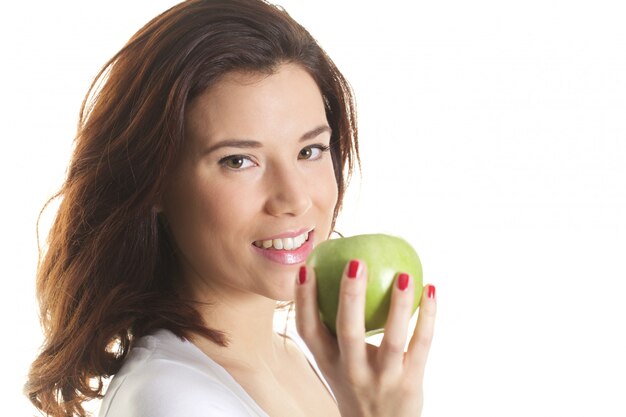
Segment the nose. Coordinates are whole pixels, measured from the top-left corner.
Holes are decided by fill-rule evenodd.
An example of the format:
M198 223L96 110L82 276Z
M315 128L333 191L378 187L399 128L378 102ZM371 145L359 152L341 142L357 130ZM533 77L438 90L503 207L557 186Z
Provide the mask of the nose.
M312 203L310 182L307 180L306 175L295 167L277 167L275 166L268 177L267 184L268 196L266 202L266 210L268 214L278 217L286 215L297 216L304 214L310 209Z

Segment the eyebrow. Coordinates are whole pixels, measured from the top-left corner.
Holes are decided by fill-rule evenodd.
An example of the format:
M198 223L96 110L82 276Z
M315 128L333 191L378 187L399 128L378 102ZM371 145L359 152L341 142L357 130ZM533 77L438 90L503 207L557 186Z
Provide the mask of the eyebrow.
M248 139L228 139L217 143L205 149L202 153L206 155L220 148L226 147L243 148L259 148L264 145L260 142ZM321 125L310 131L303 134L299 140L299 142L310 140L325 132L330 132L332 135L332 129L326 125Z

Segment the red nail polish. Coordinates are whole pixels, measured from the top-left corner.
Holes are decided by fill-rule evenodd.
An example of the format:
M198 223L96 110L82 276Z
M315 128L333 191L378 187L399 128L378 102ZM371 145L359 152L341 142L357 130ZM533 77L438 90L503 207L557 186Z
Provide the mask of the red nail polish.
M408 286L409 282L409 275L405 273L401 273L398 277L397 284L398 288L402 291L406 290Z
M306 281L306 265L305 267L304 265L300 267L299 274L299 284L304 284Z
M428 298L433 299L435 298L435 291L436 293L435 286L433 285L428 285L428 293L427 291Z
M354 279L357 275L359 267L359 261L357 260L353 260L351 261L350 261L348 273L348 278Z

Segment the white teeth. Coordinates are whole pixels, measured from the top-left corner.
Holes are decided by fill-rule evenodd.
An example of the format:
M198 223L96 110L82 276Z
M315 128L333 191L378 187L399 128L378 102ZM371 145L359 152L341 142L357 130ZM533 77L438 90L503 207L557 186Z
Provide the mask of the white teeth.
M277 250L293 250L298 248L304 244L308 240L309 236L309 232L305 233L292 238L275 239L271 240L257 241L253 242L254 245L260 248L268 249L272 247Z

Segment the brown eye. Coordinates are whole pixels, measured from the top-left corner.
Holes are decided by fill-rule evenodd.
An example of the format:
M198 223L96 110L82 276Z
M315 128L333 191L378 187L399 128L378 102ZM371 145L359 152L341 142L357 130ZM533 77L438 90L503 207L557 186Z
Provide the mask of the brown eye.
M313 153L311 148L305 148L300 151L300 155L302 158L303 159L309 159Z
M224 166L227 168L234 170L239 170L248 166L244 166L247 160L251 162L249 158L245 156L241 155L232 155L219 160L220 165Z
M226 160L226 166L228 166L230 168L240 168L243 164L243 158L241 157L234 157Z
M316 160L321 158L322 154L330 149L328 146L320 145L313 145L302 149L299 154L299 159L312 160Z

